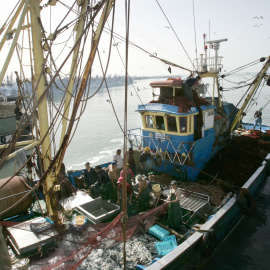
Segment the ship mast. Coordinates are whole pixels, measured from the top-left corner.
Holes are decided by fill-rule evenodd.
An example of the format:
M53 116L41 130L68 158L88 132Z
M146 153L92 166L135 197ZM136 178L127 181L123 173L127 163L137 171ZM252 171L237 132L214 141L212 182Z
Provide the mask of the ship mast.
M34 78L37 83L36 86L37 100L42 96L46 89L44 70L45 62L43 54L42 41L42 29L40 23L40 2L35 0L30 0L30 7L31 26L33 47L34 69L35 74ZM43 142L41 144L43 164L44 171L47 171L50 165L51 159L51 152L50 137L48 132L49 124L48 120L47 101L46 94L38 105L40 137ZM51 173L48 173L46 177L45 184L43 188L45 194L45 198L48 212L49 216L53 217L54 213L53 208L51 204L51 199L49 195L48 195L51 188L53 188L55 180L55 176Z
M195 63L197 63L197 67L196 68L201 78L212 77L213 79L213 90L212 101L212 105L214 105L215 88L217 89L218 97L218 104L221 111L222 106L221 97L218 87L218 81L217 77L222 67L221 63L222 57L218 55L218 52L220 47L220 43L223 42L227 41L227 39L213 40L205 42L206 37L204 33L204 46L205 54L201 54L201 58L195 59ZM210 44L210 49L214 49L215 51L215 56L213 57L207 56L207 50L208 48L206 44Z

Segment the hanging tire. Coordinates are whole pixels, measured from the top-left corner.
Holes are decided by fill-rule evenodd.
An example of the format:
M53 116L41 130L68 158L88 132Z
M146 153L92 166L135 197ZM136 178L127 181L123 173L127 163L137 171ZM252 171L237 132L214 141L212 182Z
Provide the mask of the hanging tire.
M210 229L206 231L205 231L201 240L200 246L200 250L201 254L205 257L209 257L214 251L217 245L217 239L215 231L211 229Z
M5 136L1 136L1 143L5 144L6 142L6 137Z
M252 215L252 214L256 213L256 203L252 195L249 191L248 189L242 188L238 194L237 193L236 199L239 207L242 212L248 215Z

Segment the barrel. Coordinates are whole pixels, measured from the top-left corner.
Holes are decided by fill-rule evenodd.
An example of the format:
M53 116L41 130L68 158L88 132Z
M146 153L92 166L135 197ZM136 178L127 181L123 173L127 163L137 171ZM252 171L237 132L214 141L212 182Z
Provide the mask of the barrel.
M7 209L12 206L28 193L25 191L27 191L31 189L28 184L29 184L28 180L22 176L15 176L10 180L11 177L0 179L0 213L1 213ZM11 217L24 212L28 210L32 203L32 196L29 196L17 206L13 209L3 215L0 215L0 219L5 219L3 218Z

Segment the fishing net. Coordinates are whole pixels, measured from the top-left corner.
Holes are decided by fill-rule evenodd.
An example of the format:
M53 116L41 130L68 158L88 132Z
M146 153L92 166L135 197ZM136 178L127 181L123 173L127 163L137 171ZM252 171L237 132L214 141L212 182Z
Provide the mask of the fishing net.
M214 181L212 176L216 176L216 180L224 184L223 189L227 192L231 191L233 187L241 187L249 178L263 162L270 149L269 135L260 133L256 131L253 135L244 136L240 136L235 138L225 147L219 151L215 157L211 159L207 165L199 175L199 179L205 180L209 182Z
M30 258L30 265L29 269L37 269L44 270L55 269L59 270L70 269L76 269L83 263L79 269L115 269L116 264L120 265L124 258L120 254L121 247L119 247L117 252L110 250L123 242L123 233L122 228L123 213L120 213L113 221L109 223L89 225L83 226L82 231L75 228L63 226L53 226L46 231L42 231L41 235L46 235L50 234L53 228L57 233L55 235L56 245L46 249L46 251L42 251L40 246L40 252ZM130 239L135 236L137 237L127 245L127 255L132 257L136 251L136 247L129 251L128 249L137 246L137 253L140 253L143 248L146 253L148 248L149 257L148 261L144 261L145 264L151 261L149 250L150 246L145 245L144 247L139 246L143 244L136 243L138 237L142 237L155 222L158 217L167 212L166 206L161 206L131 217L127 220L126 227L126 238ZM116 257L113 264L112 262L105 267L101 267L111 253L111 258ZM20 223L8 222L1 222L2 226L6 227L18 225ZM127 258L130 263L131 270L136 262L133 258ZM30 229L26 227L25 231ZM93 258L91 255L93 251Z

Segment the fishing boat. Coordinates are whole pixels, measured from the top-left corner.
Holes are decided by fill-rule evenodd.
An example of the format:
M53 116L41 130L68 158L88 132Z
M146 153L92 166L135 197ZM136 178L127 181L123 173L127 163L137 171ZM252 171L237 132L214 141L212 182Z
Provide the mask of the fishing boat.
M149 162L142 172L146 174L153 186L147 211L128 213L126 182L127 174L123 172L122 204L117 204L101 196L96 198L84 191L83 170L65 172L63 161L68 146L76 130L77 122L84 110L85 102L96 94L104 81L108 91L106 79L107 68L102 67L103 79L98 89L91 89L91 74L95 57L100 59L98 48L102 33L106 31L110 33L110 49L115 35L112 29L105 28L105 23L110 15L114 19L115 1L77 1L68 9L67 16L72 10L77 16L69 21L62 20L54 32L46 33L40 12L58 5L57 1L51 0L41 8L38 0L21 0L13 11L12 19L0 29L4 33L0 46L1 50L6 39L13 39L6 61L0 75L0 85L22 32L29 39L32 90L29 102L25 107L27 114L22 115L17 132L2 146L0 168L4 166L6 161L17 155L18 163L14 175L0 180L0 209L1 225L5 227L4 236L8 246L3 245L3 265L10 267L12 258L15 268L23 264L31 269L100 269L111 267L117 269L195 269L203 265L244 216L255 212L255 199L269 174L270 127L262 126L262 131L256 131L242 120L245 109L250 103L262 82L266 81L270 58L262 58L256 61L264 65L247 88L245 100L240 108L222 100L219 80L223 75L219 47L226 39L204 41L204 54L194 61L194 70L185 69L192 74L187 78L172 78L151 82L153 100L138 106L137 111L142 121L142 128L127 131L127 115L125 119L123 131L124 143L124 160L127 160L128 146L139 155L147 150ZM171 190L170 185L174 179L178 185L181 196L177 202L182 223L181 228L171 228L166 221L168 217L168 200ZM53 54L57 38L69 28L73 28L75 35L74 45L61 64L57 65ZM33 140L29 141L28 152L18 150L11 154L12 150L20 145L18 138L33 118ZM64 89L63 99L58 107L53 103L53 86ZM68 82L64 84L60 75L62 69L67 63L70 67ZM213 97L207 97L207 87L204 81L209 77L213 82ZM177 68L183 67L160 58L155 54L149 54L151 58ZM126 59L125 104L127 109L128 77L128 61ZM59 144L55 142L59 122L62 127ZM126 52L128 56L128 45L135 45L129 41L128 35L120 40L126 42ZM187 83L192 78L194 83L199 75L202 82L193 84L193 90ZM214 51L214 57L208 56L206 42ZM138 195L138 183L133 183L133 194ZM108 167L112 162L108 160L99 167ZM87 46L87 36L91 40L90 52ZM21 71L22 83L28 81ZM86 62L82 61L84 53L88 53ZM18 17L17 29L12 29Z

